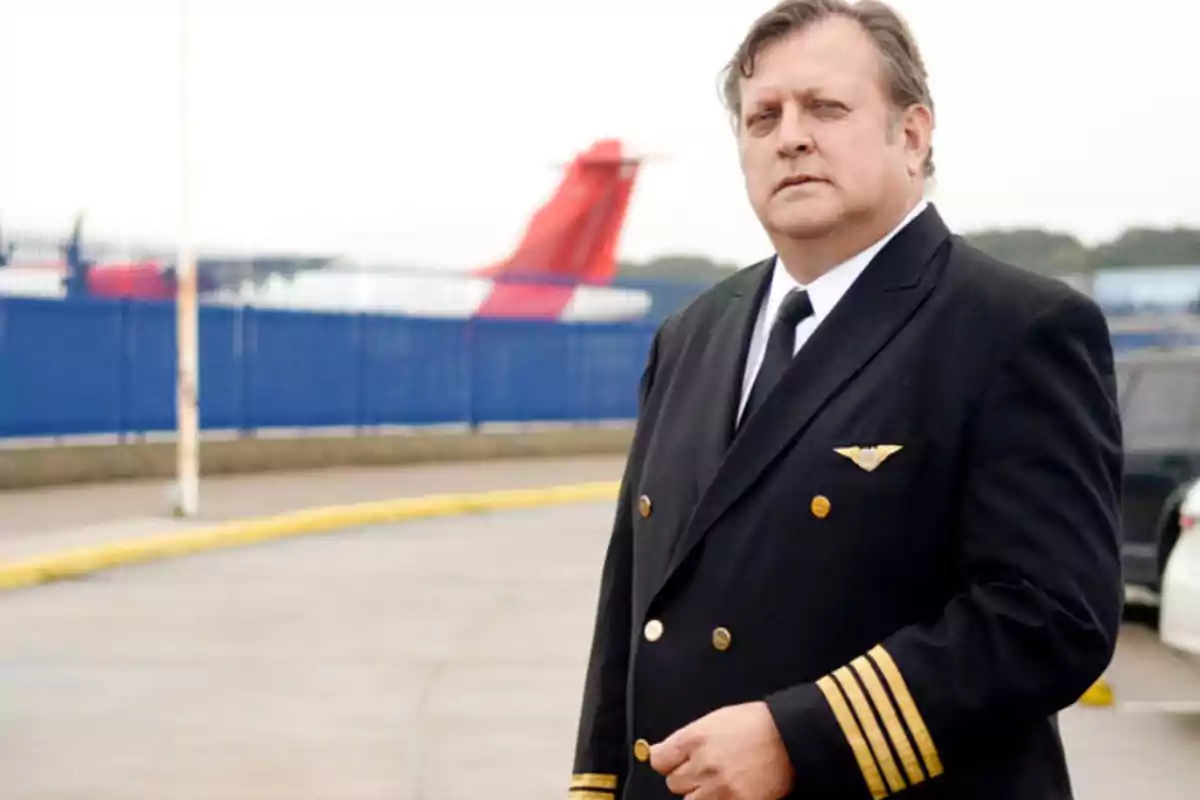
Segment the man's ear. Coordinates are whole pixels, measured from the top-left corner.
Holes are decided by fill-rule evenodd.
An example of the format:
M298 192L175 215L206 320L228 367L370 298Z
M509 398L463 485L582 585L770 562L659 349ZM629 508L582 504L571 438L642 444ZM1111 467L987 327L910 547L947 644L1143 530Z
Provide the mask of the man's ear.
M914 104L905 111L899 121L899 132L903 137L904 146L907 154L907 166L909 174L914 177L924 173L926 160L932 148L932 135L935 124L933 112L929 107L923 104Z

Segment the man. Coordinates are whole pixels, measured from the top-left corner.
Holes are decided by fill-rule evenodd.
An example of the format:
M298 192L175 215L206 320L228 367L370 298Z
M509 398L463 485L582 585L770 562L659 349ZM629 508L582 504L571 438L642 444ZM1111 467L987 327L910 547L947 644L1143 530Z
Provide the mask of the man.
M921 57L904 23L880 2L785 1L755 23L732 60L726 90L750 201L777 254L734 275L661 325L641 383L639 416L603 570L571 785L576 800L687 798L950 798L1032 800L1072 796L1055 714L1083 694L1112 658L1122 601L1118 538L1122 443L1107 325L1093 303L1058 282L994 261L951 234L922 194L931 168L933 113Z

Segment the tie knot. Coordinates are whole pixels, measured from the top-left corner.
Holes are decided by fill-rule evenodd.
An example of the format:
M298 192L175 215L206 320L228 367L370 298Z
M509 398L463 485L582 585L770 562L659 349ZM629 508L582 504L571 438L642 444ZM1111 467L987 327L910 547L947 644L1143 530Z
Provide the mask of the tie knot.
M813 313L813 307L807 291L793 289L788 294L781 305L777 317L778 322L789 324L794 326Z

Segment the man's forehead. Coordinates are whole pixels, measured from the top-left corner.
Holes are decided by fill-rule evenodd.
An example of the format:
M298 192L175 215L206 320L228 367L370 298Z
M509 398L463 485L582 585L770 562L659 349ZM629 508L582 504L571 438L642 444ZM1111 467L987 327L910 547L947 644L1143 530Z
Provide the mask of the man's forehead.
M825 95L843 95L862 90L863 76L853 74L844 70L829 70L811 71L796 69L790 71L768 74L758 73L751 77L741 79L741 94L746 103L760 103L795 97L813 97Z
M742 95L747 98L769 98L783 96L812 95L825 93L839 89L846 89L849 82L844 75L839 81L837 76L813 76L790 75L786 76L773 76L769 79L758 76L742 80Z
M763 101L786 96L815 95L831 93L845 94L865 91L878 84L882 75L881 62L876 52L867 53L867 58L852 58L846 53L812 53L793 48L764 51L756 60L751 77L743 76L739 79L742 97L747 100L753 99Z
M869 35L855 22L844 19L830 19L815 23L811 27L796 31L763 46L754 59L752 76L740 78L743 96L806 92L849 88L878 79L880 65L880 55Z

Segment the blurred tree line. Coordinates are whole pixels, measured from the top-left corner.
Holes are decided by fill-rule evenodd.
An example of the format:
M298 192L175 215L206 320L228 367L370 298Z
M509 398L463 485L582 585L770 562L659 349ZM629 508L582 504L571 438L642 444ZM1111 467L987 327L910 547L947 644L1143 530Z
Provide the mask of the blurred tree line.
M964 236L976 246L997 258L1022 267L1047 274L1086 273L1109 267L1145 267L1191 265L1200 266L1200 229L1180 227L1170 229L1134 227L1126 230L1114 240L1090 248L1070 234L1037 228L975 231ZM742 265L715 262L703 256L677 254L656 258L647 262L620 262L619 277L713 283L727 276Z

